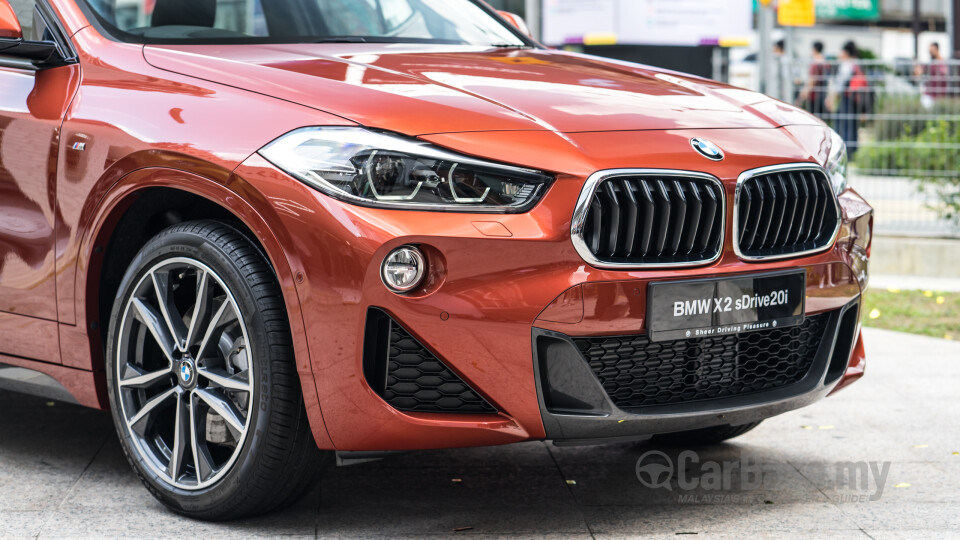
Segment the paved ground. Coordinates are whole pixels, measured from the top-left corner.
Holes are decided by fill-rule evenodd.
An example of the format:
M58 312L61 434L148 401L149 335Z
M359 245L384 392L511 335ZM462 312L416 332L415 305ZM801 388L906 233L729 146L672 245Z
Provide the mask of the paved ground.
M643 487L635 472L636 462L651 446L631 445L561 449L541 442L506 447L411 454L378 463L333 470L315 492L289 511L246 522L217 525L193 522L169 514L146 493L124 461L107 414L0 392L0 537L157 536L238 537L261 535L290 535L330 537L515 535L572 538L639 536L757 537L816 537L931 538L960 537L960 344L868 329L868 378L823 403L770 420L734 443L698 452L699 463L682 468L666 490ZM844 487L836 482L836 468L843 462L861 462L868 484ZM707 461L716 461L716 470L730 469L730 488L715 490L710 480L717 478ZM753 459L761 464L763 482L742 481L737 461L749 472ZM700 485L681 490L679 480ZM677 459L677 450L665 450L669 460Z

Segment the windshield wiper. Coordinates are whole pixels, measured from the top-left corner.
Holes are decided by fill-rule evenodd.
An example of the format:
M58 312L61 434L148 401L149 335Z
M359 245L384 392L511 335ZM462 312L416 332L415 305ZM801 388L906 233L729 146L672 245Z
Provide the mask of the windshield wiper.
M509 44L503 43L505 44L491 44L488 46L492 48L511 49L533 49L534 47L528 45L520 44Z
M330 36L321 38L312 41L312 43L366 43L367 41L364 37L358 36Z

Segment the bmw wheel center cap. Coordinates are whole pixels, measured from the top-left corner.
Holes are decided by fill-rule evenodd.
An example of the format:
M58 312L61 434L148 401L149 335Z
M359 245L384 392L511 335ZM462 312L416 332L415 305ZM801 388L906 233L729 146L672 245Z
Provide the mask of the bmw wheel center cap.
M180 364L179 369L179 376L181 383L185 386L191 386L196 377L195 368L192 361L188 359L184 359Z
M725 158L723 151L714 143L705 139L697 138L693 138L691 142L692 147L699 153L708 159L715 161L721 161Z

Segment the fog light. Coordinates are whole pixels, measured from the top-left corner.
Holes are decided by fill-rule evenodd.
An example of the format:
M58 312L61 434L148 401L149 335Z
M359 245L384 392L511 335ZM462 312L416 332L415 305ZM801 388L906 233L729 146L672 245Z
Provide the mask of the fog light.
M422 282L426 273L426 264L424 256L418 248L413 246L403 246L392 251L384 260L381 267L381 278L386 287L396 293L406 293L418 287Z

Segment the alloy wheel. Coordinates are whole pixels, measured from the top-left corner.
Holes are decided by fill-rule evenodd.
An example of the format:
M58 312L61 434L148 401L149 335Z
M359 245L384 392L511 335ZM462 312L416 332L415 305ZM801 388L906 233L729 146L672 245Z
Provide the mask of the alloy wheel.
M143 275L124 306L118 338L115 378L123 421L139 456L148 467L163 480L181 489L196 490L213 485L228 473L241 451L250 426L253 408L254 368L248 332L236 301L222 279L205 264L189 258L173 258L159 263Z

